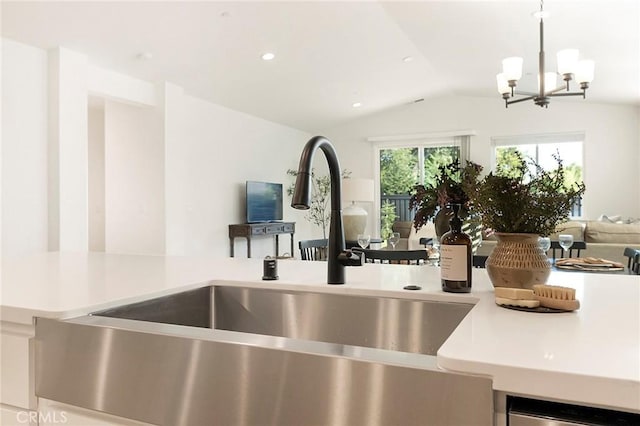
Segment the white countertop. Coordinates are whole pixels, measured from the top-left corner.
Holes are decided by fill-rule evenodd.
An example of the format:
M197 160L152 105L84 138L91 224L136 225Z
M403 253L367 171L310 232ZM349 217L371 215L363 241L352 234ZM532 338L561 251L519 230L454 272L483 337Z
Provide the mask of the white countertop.
M117 255L94 253L45 253L19 259L2 259L0 317L2 321L31 325L35 316L69 318L102 309L214 283L293 289L307 288L314 291L393 296L407 298L464 302L476 305L440 349L436 359L442 369L492 376L495 390L547 399L553 399L640 412L640 276L568 272L553 272L548 283L575 287L582 308L574 313L540 314L508 310L495 305L492 288L484 269L474 269L472 293L468 294L445 293L440 290L439 269L427 266L375 265L347 269L346 285L332 286L326 284L326 262L278 261L279 281L262 281L262 259ZM423 290L407 291L401 288L408 284L419 284Z

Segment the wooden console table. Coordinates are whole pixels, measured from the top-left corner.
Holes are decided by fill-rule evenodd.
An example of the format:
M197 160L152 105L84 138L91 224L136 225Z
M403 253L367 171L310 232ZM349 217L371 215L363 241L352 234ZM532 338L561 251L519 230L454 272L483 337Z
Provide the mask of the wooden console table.
M251 241L253 237L260 236L275 236L276 248L275 256L279 256L279 234L290 234L291 251L289 255L294 256L294 244L295 222L271 222L269 223L258 223L236 224L229 225L230 253L231 257L234 257L234 239L237 237L242 237L247 239L247 257L251 259Z

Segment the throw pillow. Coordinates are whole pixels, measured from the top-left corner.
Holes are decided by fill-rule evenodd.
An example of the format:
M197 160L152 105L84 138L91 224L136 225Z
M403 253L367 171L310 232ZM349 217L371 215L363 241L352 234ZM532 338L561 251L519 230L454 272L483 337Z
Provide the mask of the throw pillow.
M599 221L607 223L621 223L621 215L614 215L612 216L602 215L598 218L598 222Z

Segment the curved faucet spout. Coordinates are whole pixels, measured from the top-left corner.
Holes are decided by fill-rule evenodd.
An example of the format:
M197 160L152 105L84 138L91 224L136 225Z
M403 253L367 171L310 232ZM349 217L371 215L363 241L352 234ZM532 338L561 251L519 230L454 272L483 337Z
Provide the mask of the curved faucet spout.
M328 284L345 284L345 264L356 264L350 256L345 256L346 247L344 234L341 201L341 170L336 152L329 140L322 136L315 136L307 142L301 155L297 177L291 205L295 209L309 209L311 194L311 172L314 155L318 148L322 149L328 163L330 176L331 202L331 210L328 249Z

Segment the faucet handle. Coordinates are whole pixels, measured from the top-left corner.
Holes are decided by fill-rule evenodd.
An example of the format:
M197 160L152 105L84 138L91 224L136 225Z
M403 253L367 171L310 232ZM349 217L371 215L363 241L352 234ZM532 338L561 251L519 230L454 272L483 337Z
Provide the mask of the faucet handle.
M357 252L350 250L345 250L338 255L338 260L342 265L347 266L362 266L363 262L364 256L362 252Z

